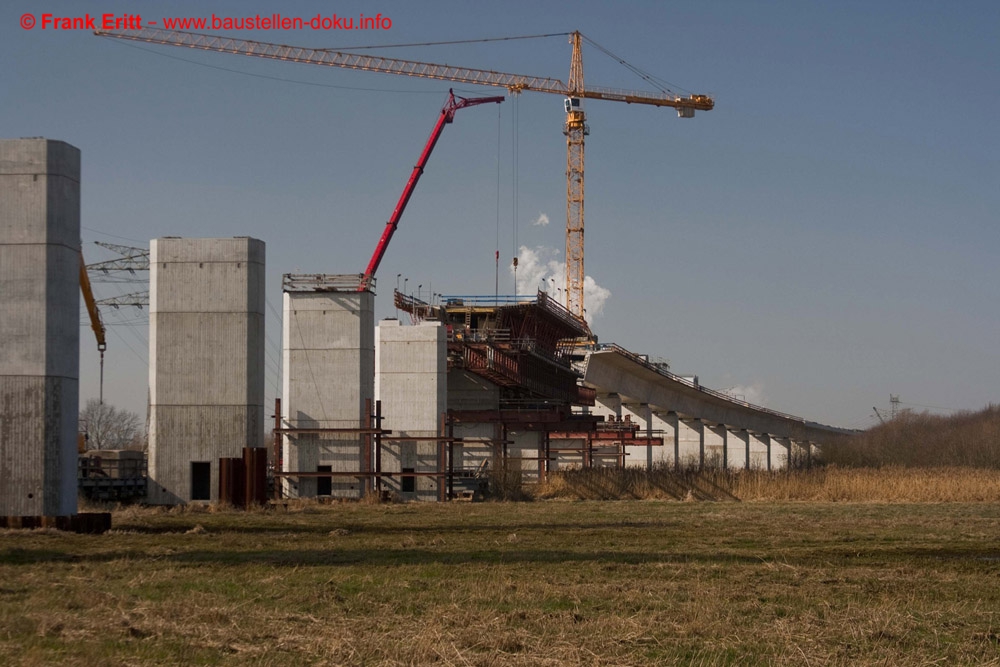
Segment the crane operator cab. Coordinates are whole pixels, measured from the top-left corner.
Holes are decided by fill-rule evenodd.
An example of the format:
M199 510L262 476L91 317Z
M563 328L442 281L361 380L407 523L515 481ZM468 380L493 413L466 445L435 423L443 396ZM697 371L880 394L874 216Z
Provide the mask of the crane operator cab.
M582 99L577 97L567 97L564 101L564 105L566 113L575 112L579 112L583 111L582 104Z

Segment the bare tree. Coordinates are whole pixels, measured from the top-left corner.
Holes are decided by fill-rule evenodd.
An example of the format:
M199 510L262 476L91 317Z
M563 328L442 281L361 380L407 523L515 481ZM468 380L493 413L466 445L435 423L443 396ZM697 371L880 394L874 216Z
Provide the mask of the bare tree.
M143 441L140 418L136 413L106 404L101 404L97 399L90 399L80 414L81 429L85 428L88 435L87 449L125 449Z

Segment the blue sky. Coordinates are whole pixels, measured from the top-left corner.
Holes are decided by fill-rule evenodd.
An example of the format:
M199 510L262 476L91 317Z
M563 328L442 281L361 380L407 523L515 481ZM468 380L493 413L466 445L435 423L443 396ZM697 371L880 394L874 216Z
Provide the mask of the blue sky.
M255 236L267 242L269 302L279 312L282 272L354 273L363 269L443 103L449 84L98 39L89 33L20 28L21 14L141 13L145 17L271 14L389 15L393 27L381 32L275 31L231 34L264 41L333 48L579 31L630 62L687 91L714 95L717 109L683 121L669 109L589 101L586 174L587 274L611 294L592 325L602 341L670 359L673 369L782 411L837 425L867 427L892 393L913 409L977 409L1000 398L1000 186L1000 129L1000 4L993 2L504 2L73 2L6 2L0 11L0 137L43 136L67 141L83 151L83 239L89 262L107 258L93 240L142 245L157 236ZM565 218L565 148L561 98L527 93L502 105L462 110L441 139L381 268L377 316L392 316L391 294L397 272L427 292L492 294L498 227L502 293L514 289L506 268L518 245L543 258L562 260ZM537 40L386 49L392 56L566 79L570 52L565 36ZM143 312L111 312L105 397L113 403L144 413L148 350ZM592 85L643 89L644 82L593 48L584 47L585 80ZM96 395L96 351L82 328L81 397ZM268 310L269 401L275 394L280 326ZM496 89L462 87L467 96L498 94ZM122 286L98 285L105 296ZM543 213L551 224L533 225Z

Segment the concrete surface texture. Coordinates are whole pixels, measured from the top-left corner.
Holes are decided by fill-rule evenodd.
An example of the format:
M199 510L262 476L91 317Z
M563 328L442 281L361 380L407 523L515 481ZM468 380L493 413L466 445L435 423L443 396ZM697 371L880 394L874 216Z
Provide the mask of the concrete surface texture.
M441 418L447 409L447 344L445 328L438 322L426 322L416 326L401 326L398 320L383 320L376 329L376 396L382 403L383 427L392 431L392 436L434 437L440 434ZM393 441L383 447L382 469L387 472L436 472L439 465L438 442ZM383 480L383 489L397 492L405 499L434 500L437 496L438 481L430 477L403 478L393 477ZM456 459L461 457L461 447L455 447Z
M284 426L295 428L333 428L358 429L364 424L366 400L374 400L375 353L374 336L374 293L346 290L340 291L285 291L283 301L283 384L282 421ZM361 471L363 438L353 433L294 434L283 438L283 471L288 472L318 472L322 469L334 472L355 472ZM315 477L286 477L283 481L283 494L290 498L330 495L342 497L359 497L363 489L359 479L340 475L331 482L318 482Z
M0 515L57 516L77 513L76 487L79 365L80 151L67 143L39 138L0 140L0 343Z
M242 448L264 445L264 376L265 242L247 237L230 238L159 238L150 242L150 366L149 501L154 503L171 504L218 499L218 458L242 456Z

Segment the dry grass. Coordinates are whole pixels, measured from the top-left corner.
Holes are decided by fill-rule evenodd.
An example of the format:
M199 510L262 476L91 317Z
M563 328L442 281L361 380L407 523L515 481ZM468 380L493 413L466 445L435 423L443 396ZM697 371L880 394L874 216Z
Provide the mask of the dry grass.
M586 469L552 474L547 482L537 487L534 492L539 499L614 500L654 499L695 500L858 502L894 503L899 502L1000 502L1000 470L973 468L843 468L828 466L805 470L770 472L753 470L727 471L716 469L674 471L670 469L642 470Z
M692 503L653 501L342 505L302 505L268 511L126 509L114 512L115 530L103 537L30 530L0 533L0 664L440 665L751 665L1000 664L1000 504Z

